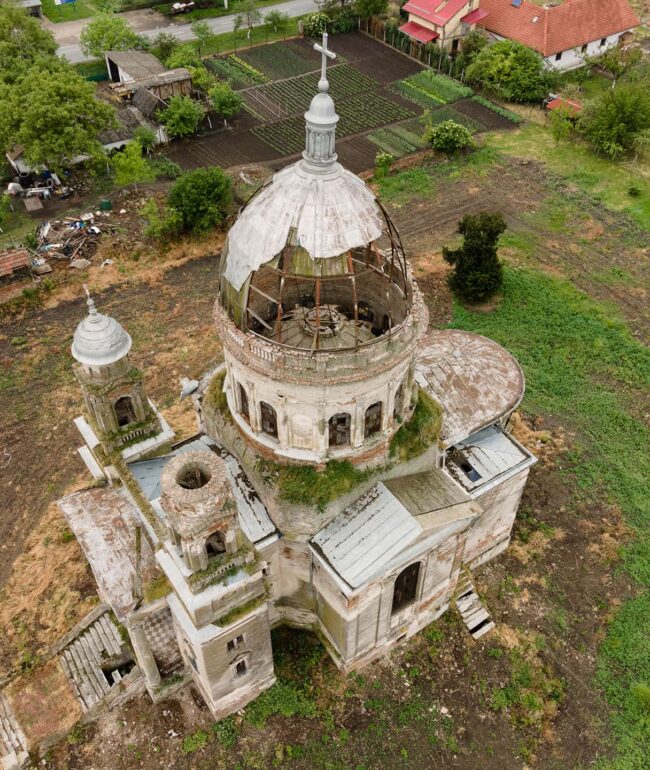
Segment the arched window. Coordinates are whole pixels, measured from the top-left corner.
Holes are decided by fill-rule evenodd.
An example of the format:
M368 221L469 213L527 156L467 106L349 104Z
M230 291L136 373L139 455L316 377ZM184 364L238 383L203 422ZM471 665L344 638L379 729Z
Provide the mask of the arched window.
M365 414L364 433L364 437L367 438L373 435L381 430L382 414L382 402L376 402L367 408Z
M420 562L415 562L404 569L398 576L395 582L392 605L392 613L394 614L415 600L416 596L420 566Z
M263 432L275 438L278 438L277 421L277 415L275 409L265 402L260 402L261 427Z
M248 398L246 392L241 384L242 383L238 383L239 403L239 410L241 415L249 422L249 407Z
M338 413L329 418L329 446L340 446L350 444L351 434L350 428L351 424L351 417L349 413Z
M400 415L403 407L403 402L404 388L402 383L398 388L395 394L394 400L394 404L393 417L396 418Z
M206 549L208 557L225 553L226 549L225 537L223 532L217 531L208 536L206 543Z
M136 417L131 397L129 396L123 396L116 401L114 405L115 414L117 421L119 427L123 427L135 422L136 421Z

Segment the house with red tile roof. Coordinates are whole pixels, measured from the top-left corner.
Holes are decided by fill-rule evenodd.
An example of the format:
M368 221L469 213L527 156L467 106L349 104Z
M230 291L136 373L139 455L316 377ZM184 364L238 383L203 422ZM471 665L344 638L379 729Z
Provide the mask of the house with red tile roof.
M484 11L478 8L479 0L408 0L401 8L408 16L408 22L398 29L417 43L433 43L454 54L459 48L460 39L476 25L486 15Z
M627 38L640 23L638 18L627 0L568 0L561 4L549 3L543 7L527 0L480 0L480 8L485 14L478 24L494 40L509 39L517 41L538 52L544 59L549 68L565 71L582 66L586 56L597 56Z

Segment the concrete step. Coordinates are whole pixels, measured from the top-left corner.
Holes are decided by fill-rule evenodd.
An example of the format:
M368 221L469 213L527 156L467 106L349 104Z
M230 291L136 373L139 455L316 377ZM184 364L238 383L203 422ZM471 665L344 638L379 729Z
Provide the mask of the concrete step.
M19 770L28 766L29 761L25 736L14 715L8 700L4 693L0 691L0 767L4 770Z
M473 638L478 639L493 629L495 625L486 609L483 605L476 591L470 576L468 572L463 572L459 578L456 590L456 605L467 628Z

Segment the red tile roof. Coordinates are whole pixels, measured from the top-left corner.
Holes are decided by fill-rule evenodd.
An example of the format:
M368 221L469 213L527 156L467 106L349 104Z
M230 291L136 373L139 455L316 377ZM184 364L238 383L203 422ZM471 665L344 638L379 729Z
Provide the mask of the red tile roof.
M570 0L552 8L544 8L524 0L519 7L512 6L512 0L480 0L480 7L489 15L478 24L490 32L519 42L539 52L545 57L639 26L640 21L626 0Z
M439 26L443 26L459 12L466 5L468 0L431 0L409 0L401 9L405 11L428 21Z
M560 97L555 97L545 104L547 110L553 111L562 108L566 110L571 115L575 116L582 111L582 105L577 102Z
M473 24L485 18L489 13L481 8L476 8L465 16L461 18L461 22L468 24Z
M31 264L29 253L26 249L5 249L0 251L0 276L4 277L10 275L15 271L24 268L29 267Z
M399 31L423 43L427 43L439 37L438 33L426 28L425 28L414 22L409 22L399 27Z

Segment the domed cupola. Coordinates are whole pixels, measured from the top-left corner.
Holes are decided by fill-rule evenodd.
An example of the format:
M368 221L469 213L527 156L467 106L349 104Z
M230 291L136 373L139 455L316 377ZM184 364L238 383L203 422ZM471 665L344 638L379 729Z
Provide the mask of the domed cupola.
M228 375L226 387L228 402L241 430L283 458L320 462L330 457L356 457L368 452L369 447L383 447L410 403L411 367L416 344L427 325L426 309L409 273L398 232L373 191L336 161L335 134L338 118L326 76L326 59L336 57L327 47L327 34L316 48L324 56L318 90L305 114L306 144L302 159L277 173L259 189L242 209L229 233L221 258L220 295L216 308L218 330L224 344Z
M75 331L71 351L74 358L82 364L89 366L101 366L113 364L126 356L131 349L132 341L130 336L114 318L102 314L97 311L93 300L88 293L87 302L88 314L78 325Z

